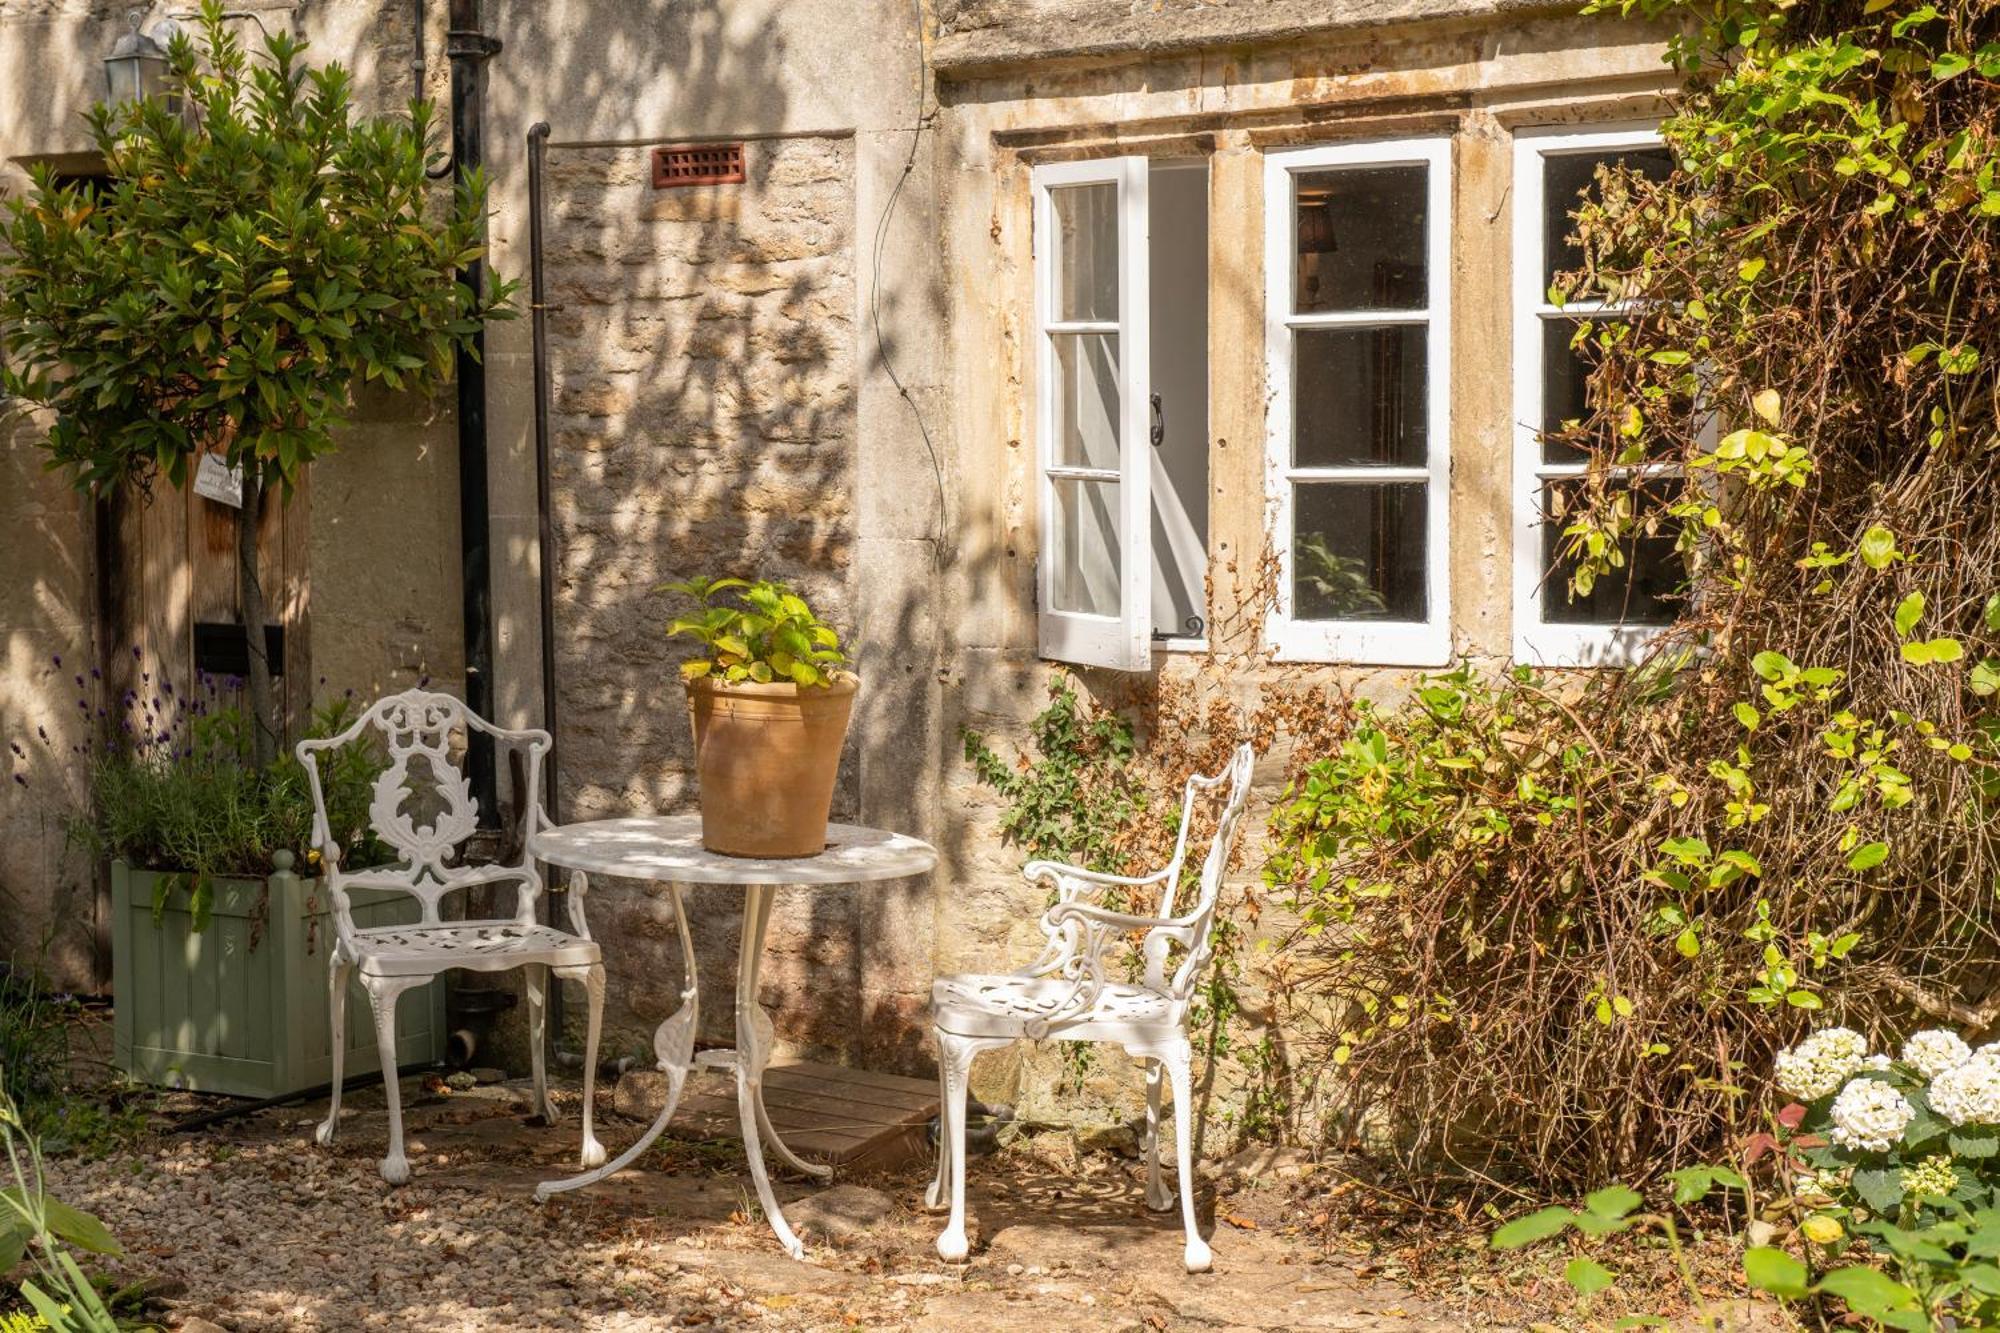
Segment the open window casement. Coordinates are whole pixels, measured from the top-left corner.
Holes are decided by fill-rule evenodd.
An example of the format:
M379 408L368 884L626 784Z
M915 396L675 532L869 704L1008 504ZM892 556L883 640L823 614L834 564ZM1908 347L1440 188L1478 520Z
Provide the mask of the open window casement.
M1153 563L1150 552L1152 462L1149 288L1148 163L1140 157L1038 165L1033 173L1038 379L1037 463L1042 538L1037 573L1039 653L1045 658L1122 670L1144 670L1151 665L1153 642Z

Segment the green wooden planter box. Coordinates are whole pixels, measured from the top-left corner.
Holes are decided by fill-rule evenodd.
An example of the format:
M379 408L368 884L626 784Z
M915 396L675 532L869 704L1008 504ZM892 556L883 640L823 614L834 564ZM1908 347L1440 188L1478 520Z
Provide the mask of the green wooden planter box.
M157 925L153 915L153 893L159 874L112 863L115 1065L144 1083L243 1096L272 1098L330 1082L331 1060L328 1002L328 959L335 935L329 904L314 881L281 872L265 880L218 881L211 919L205 931L191 931L185 893L175 893ZM441 1060L445 1047L445 993L442 978L402 995L397 1011L397 1059L404 1064ZM379 1069L368 997L358 983L349 984L344 1077ZM357 926L402 924L418 920L418 903L409 895L351 890ZM267 917L254 948L250 944L254 916L266 883L270 891Z

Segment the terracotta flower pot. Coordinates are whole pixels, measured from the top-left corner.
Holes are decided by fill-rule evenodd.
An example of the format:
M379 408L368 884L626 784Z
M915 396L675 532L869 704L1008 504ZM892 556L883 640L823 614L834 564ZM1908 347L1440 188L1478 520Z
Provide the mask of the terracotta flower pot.
M734 856L773 858L812 856L822 851L839 761L859 681L852 674L843 674L826 687L803 687L793 684L725 684L704 678L686 682L696 749L704 845L711 851Z

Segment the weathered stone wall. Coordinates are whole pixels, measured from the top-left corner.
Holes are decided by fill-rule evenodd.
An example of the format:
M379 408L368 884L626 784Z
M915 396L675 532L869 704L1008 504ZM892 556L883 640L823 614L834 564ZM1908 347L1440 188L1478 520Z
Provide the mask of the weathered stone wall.
M690 722L676 666L689 650L666 639L665 623L685 605L656 585L697 575L771 577L792 581L834 624L852 625L855 417L854 143L845 135L750 142L744 184L654 189L646 147L554 149L548 170L553 486L561 556L555 592L563 613L556 647L565 819L692 807ZM788 1038L844 1048L858 1024L851 1002L826 1004L825 970L854 966L859 943L849 895L782 899L773 919L771 968ZM614 882L596 887L590 904L613 976L609 1023L637 1033L671 1008L679 987L670 913L654 888ZM732 974L740 896L735 890L694 890L690 896L702 971L720 983ZM726 1037L731 1016L718 1004L708 1012L708 1035ZM853 815L851 773L836 816Z
M958 390L952 404L964 535L953 595L957 643L950 662L944 729L979 729L1004 752L1022 750L1052 668L1036 659L1033 572L1037 553L1030 171L1037 162L1120 155L1207 159L1210 169L1209 438L1211 623L1259 596L1255 573L1267 548L1264 168L1269 149L1346 140L1444 135L1453 144L1449 582L1453 655L1495 665L1510 657L1513 442L1511 340L1512 133L1524 125L1627 122L1659 114L1670 80L1658 31L1600 20L1541 17L1536 4L1396 2L1301 6L1281 0L1136 6L1098 0L966 0L941 12L939 157L952 164L942 209L951 349ZM938 934L938 969L989 968L1030 951L1042 896L1018 879L1019 852L996 843L994 799L955 758L946 766L944 802L954 888ZM1241 666L1219 689L1248 711L1261 688L1283 679L1379 699L1399 698L1417 673L1407 669L1257 665L1256 613L1221 645ZM1049 1053L1024 1050L980 1065L974 1091L1057 1115L1088 1114L1088 1099L1051 1099L1058 1069ZM1294 758L1281 750L1261 760L1234 893L1255 892L1264 849L1262 825ZM1237 1034L1238 1050L1271 1029L1268 956L1252 941L1241 983L1249 1030ZM1124 1060L1112 1053L1089 1084L1092 1097L1131 1109L1140 1086ZM1088 695L1115 706L1150 686L1116 674L1085 670L1076 679ZM1196 671L1190 658L1156 651L1156 678L1187 678ZM1211 1112L1230 1106L1243 1071L1217 1071ZM1263 942L1284 933L1284 914L1268 902L1260 922Z

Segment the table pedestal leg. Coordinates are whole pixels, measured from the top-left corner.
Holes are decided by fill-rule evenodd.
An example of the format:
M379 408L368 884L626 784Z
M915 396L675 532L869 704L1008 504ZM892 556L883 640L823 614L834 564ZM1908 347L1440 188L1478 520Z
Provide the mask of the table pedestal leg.
M688 1075L694 1064L694 1047L698 1015L698 989L694 949L679 886L671 883L668 888L676 919L684 963L684 984L678 1007L655 1031L654 1046L658 1068L669 1075L669 1092L662 1110L640 1138L620 1155L601 1166L577 1176L538 1184L533 1195L541 1203L556 1194L586 1187L621 1170L639 1158L660 1136L676 1111Z
M741 1131L748 1163L760 1203L777 1238L793 1258L804 1258L804 1248L783 1217L771 1186L762 1150L761 1131L768 1127L768 1117L762 1106L762 1076L769 1057L769 1023L758 1003L758 985L762 950L774 890L767 885L747 885L737 981L736 1018L738 1048L735 1066ZM798 1160L779 1145L788 1162Z

